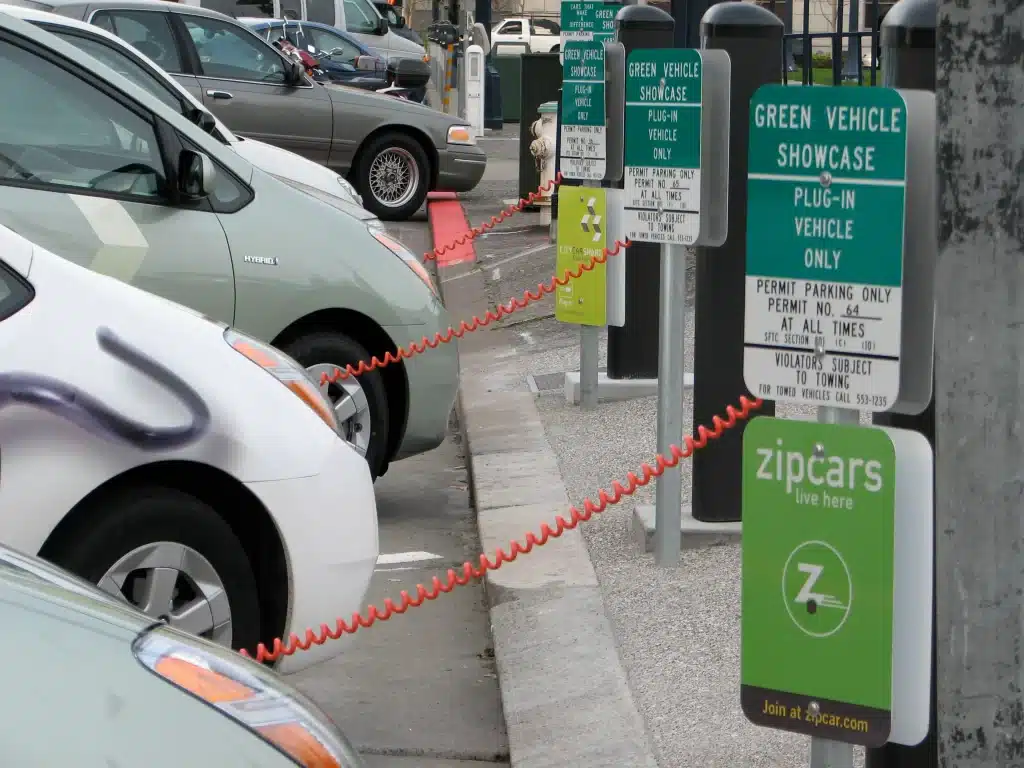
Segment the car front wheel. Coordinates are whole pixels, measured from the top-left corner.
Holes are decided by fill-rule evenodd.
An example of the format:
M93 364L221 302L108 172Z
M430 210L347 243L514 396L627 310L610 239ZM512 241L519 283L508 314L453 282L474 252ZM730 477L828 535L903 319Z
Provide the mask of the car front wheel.
M322 383L320 388L332 403L345 440L366 460L373 478L378 477L386 460L389 423L387 392L379 369ZM336 370L358 369L360 362L369 362L372 356L358 343L342 334L328 331L310 333L283 347L284 351L302 365L320 382L325 374L333 378Z
M429 160L423 148L416 140L402 134L391 132L374 138L361 154L356 170L355 184L363 198L365 208L383 220L406 220L419 210L426 198L429 186Z
M260 638L260 610L258 588L245 549L229 526L210 506L191 495L174 489L155 486L127 489L96 499L72 529L66 529L40 553L48 559L131 604L153 618L162 619L173 627L235 649L255 650Z

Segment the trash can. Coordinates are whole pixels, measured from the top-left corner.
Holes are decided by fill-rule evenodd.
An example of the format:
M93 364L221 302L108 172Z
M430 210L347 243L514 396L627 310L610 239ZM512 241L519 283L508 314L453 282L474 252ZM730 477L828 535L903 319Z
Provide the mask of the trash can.
M504 118L503 113L503 101L501 87L501 78L490 56L486 60L485 84L484 125L485 129L500 131L503 127Z

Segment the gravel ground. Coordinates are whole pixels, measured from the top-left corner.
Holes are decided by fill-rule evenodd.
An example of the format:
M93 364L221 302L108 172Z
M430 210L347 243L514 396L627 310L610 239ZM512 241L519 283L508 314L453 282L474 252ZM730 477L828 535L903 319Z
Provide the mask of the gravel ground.
M751 726L739 707L740 546L735 544L684 552L679 569L656 569L651 556L642 553L630 536L631 513L635 503L654 503L653 483L582 527L635 700L645 722L661 766L671 768L796 768L808 765L808 738ZM591 413L567 404L560 390L539 395L538 408L549 441L558 458L562 477L571 500L578 504L651 459L655 452L657 403L654 397L600 405ZM517 326L518 363L524 376L578 369L578 330L546 317ZM790 418L814 418L813 409L778 406L778 415ZM692 370L693 312L687 319L687 370ZM690 463L683 463L684 501L690 497ZM683 405L689 426L692 412L692 395L688 390ZM863 752L858 750L856 765L863 765ZM602 332L601 357L605 358L605 336Z

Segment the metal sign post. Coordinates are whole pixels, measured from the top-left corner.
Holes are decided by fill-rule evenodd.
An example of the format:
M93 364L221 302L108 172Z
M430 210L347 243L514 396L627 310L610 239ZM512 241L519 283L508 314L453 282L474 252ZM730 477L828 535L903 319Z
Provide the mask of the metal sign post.
M625 100L626 140L624 158L624 225L628 240L661 243L657 442L659 454L670 456L671 446L682 444L684 381L686 298L685 277L687 246L721 244L726 237L729 117L728 98L730 71L729 58L725 52L662 48L633 50L627 58ZM656 488L654 552L657 565L670 566L679 563L682 492L681 469L678 464L660 475Z

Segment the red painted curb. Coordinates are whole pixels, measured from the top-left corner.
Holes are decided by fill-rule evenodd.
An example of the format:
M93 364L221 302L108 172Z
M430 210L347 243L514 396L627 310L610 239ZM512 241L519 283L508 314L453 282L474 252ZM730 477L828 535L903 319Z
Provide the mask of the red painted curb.
M471 239L451 247L456 240L468 234L470 226L462 206L455 193L430 193L437 196L434 200L428 195L427 211L433 239L434 250L444 249L444 252L437 255L437 264L440 269L458 264L475 261L475 252Z
M458 198L457 193L453 192L439 191L433 191L428 193L427 198L427 202L446 200L457 200Z

